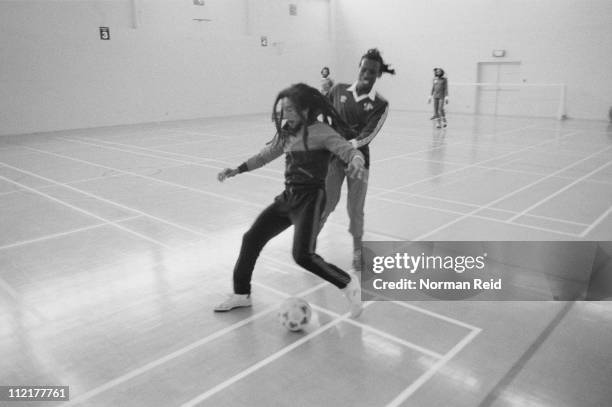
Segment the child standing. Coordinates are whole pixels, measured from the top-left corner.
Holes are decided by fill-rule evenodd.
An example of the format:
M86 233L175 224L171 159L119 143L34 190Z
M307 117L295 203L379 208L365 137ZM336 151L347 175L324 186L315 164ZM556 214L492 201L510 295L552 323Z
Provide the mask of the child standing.
M436 120L436 128L447 127L447 123L445 115L444 104L448 104L448 81L442 68L433 68L434 75L432 89L427 103L431 103L433 97L433 105L434 113L430 120Z
M334 83L332 79L329 77L330 73L329 67L323 67L321 70L321 76L320 91L323 95L327 96L329 92L333 86Z

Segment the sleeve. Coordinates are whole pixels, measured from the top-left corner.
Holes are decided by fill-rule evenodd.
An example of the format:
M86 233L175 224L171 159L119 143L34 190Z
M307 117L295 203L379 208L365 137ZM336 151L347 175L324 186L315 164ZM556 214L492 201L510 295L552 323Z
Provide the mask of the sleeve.
M355 148L354 148L352 144L334 131L326 135L323 141L325 148L340 158L344 162L348 163L356 156L358 156L365 161L363 154Z
M383 103L378 105L370 114L368 118L367 122L365 126L360 132L356 139L356 147L359 148L364 146L370 143L376 136L382 127L386 119L388 112L389 105L386 101Z
M277 158L283 154L283 148L281 144L276 142L276 136L272 143L267 145L258 153L248 159L242 164L238 168L240 173L254 170L263 166Z
M447 97L448 95L448 79L445 79L444 82L444 96Z

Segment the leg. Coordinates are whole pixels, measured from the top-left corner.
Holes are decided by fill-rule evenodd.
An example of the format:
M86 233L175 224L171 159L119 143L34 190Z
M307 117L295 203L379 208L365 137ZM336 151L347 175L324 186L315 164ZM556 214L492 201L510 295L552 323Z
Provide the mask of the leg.
M295 194L296 206L291 212L291 217L295 228L292 254L295 261L302 267L340 288L345 288L350 281L350 277L346 272L335 266L324 261L320 256L315 253L316 245L316 239L319 232L319 223L317 220L321 218L322 213L326 198L323 190L314 191Z
M334 265L327 262L315 253L316 243L316 238L319 233L317 220L320 218L325 200L325 195L323 189L315 192L308 192L296 200L296 206L291 215L295 227L293 249L293 257L298 264L309 271L331 283L342 290L350 305L350 316L355 317L359 316L362 310L360 282L357 277L350 275Z
M443 126L444 127L446 127L446 121L444 105L444 99L440 99L440 115Z
M353 266L357 271L361 271L362 239L364 232L364 211L369 175L369 170L365 170L362 179L348 178L347 181L348 190L347 201L347 208L350 221L349 231L353 237Z
M275 201L262 212L248 231L244 234L240 251L233 273L233 278L234 292L237 294L250 294L250 283L255 263L261 251L267 242L275 236L279 234L290 226L291 222L283 202Z
M441 127L441 115L443 111L443 100L439 98L434 98L434 104L436 123L436 127L439 128Z
M345 165L343 161L337 158L333 158L330 163L326 180L326 200L321 218L319 231L322 229L328 217L335 209L340 198L342 186L345 176Z
M439 105L440 99L438 98L433 98L433 107L434 113L432 119L433 120L438 119L439 117Z

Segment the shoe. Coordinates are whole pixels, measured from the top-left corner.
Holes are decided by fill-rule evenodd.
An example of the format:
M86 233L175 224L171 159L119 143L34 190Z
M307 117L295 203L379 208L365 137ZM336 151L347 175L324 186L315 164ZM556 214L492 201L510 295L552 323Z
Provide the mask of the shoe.
M362 271L362 250L360 249L355 249L353 253L353 257L352 264L354 270L360 272Z
M214 307L214 312L226 312L236 308L245 307L251 307L252 305L250 294L230 294L228 298L223 302Z
M344 288L342 290L349 303L350 307L350 316L354 318L358 317L361 313L363 309L361 299L361 289L359 279L355 274L349 273L351 279L348 285Z
M439 116L435 115L431 117L430 120L433 120L438 119Z
M439 122L436 126L437 129L438 127L438 129L442 127L440 123Z

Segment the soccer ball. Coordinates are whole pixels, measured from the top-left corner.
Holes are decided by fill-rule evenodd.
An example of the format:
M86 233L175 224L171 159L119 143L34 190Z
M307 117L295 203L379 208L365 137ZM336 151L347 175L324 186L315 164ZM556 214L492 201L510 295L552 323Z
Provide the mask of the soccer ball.
M299 331L303 329L305 325L310 322L312 311L309 303L302 299L301 298L291 297L282 302L282 303L278 312L279 323L290 331Z

